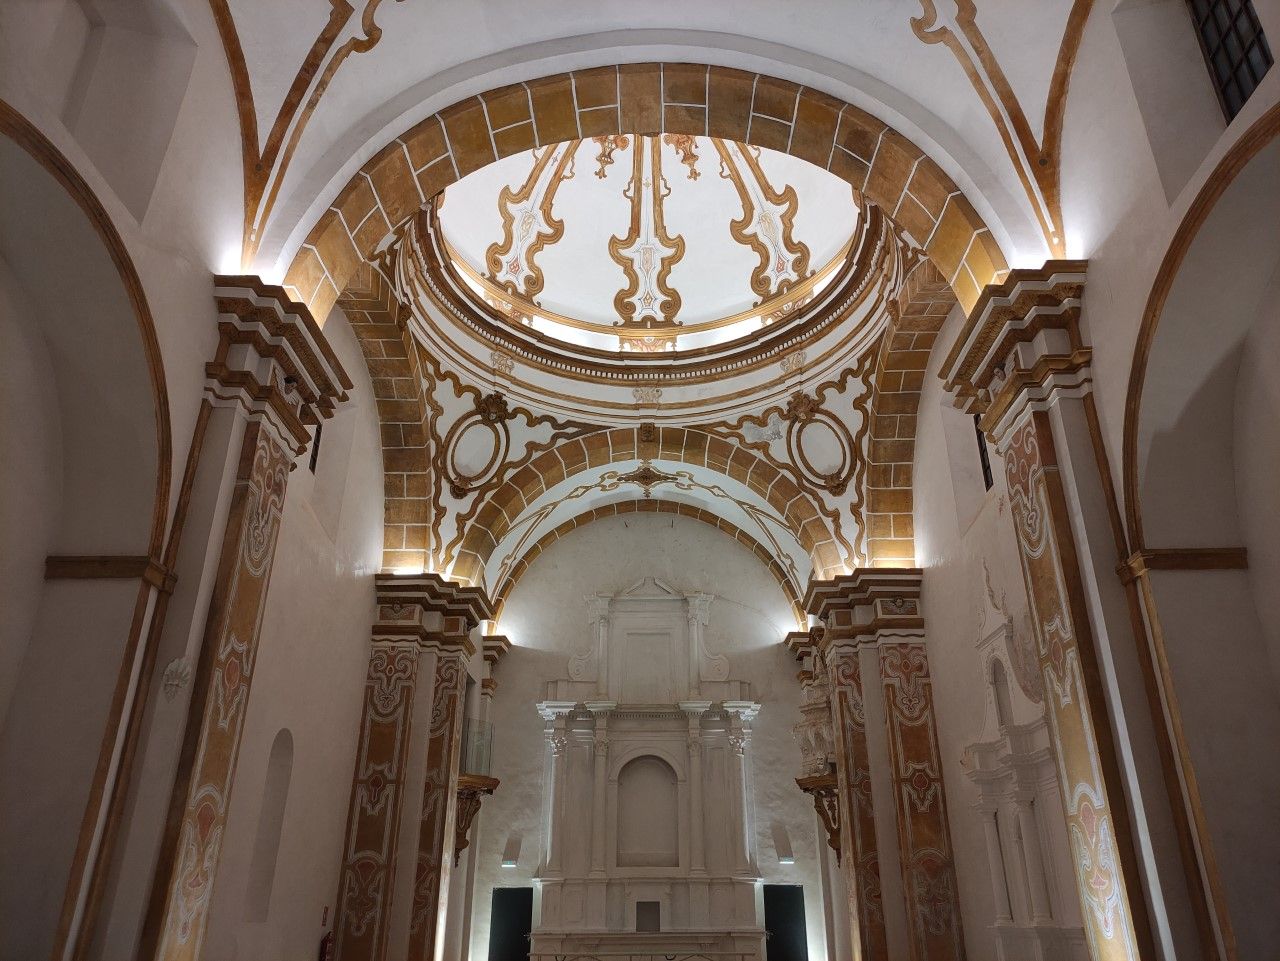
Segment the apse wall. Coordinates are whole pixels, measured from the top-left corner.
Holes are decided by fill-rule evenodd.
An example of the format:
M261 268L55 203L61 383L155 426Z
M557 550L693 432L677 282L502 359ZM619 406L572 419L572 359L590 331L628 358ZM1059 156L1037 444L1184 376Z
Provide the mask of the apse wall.
M206 957L248 961L312 957L333 919L374 611L373 577L381 560L382 466L376 411L367 371L353 332L340 312L332 314L324 333L356 385L348 400L324 426L316 473L309 472L305 454L291 475L266 608L209 925ZM281 730L292 736L292 757L280 830L275 830L268 796L272 748ZM273 867L269 904L261 904L262 873ZM321 925L327 907L328 925Z
M493 775L502 781L495 795L485 801L471 837L478 850L470 956L475 961L487 958L492 888L531 886L541 847L540 816L543 805L544 732L534 705L544 698L545 681L566 676L568 657L590 638L584 595L622 593L649 575L682 592L702 591L715 595L706 636L709 649L729 656L731 677L749 681L763 709L754 724L753 753L756 848L760 871L768 883L802 884L805 890L806 922L811 958L826 957L818 856L819 830L810 799L795 786L801 755L790 730L799 719L800 688L795 676L798 666L781 645L783 636L797 627L778 585L751 552L715 528L682 516L637 514L599 520L559 540L537 559L507 600L500 627L514 645L497 669L498 688L492 711L494 730ZM773 833L775 823L784 828L794 850L795 865L779 864ZM501 868L502 854L510 838L519 838L519 861L514 868Z

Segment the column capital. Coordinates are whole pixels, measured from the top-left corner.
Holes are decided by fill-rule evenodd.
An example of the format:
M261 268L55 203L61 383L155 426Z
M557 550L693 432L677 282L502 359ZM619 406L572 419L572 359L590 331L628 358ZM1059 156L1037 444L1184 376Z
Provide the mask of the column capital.
M1079 325L1087 262L1082 260L1050 260L1040 268L1012 270L1002 283L988 286L980 296L942 366L945 390L954 393L956 405L968 413L981 415L980 427L999 445L1027 409L1046 409L1055 395L1082 396L1091 389L1090 350L1084 343Z
M814 640L824 654L832 649L876 642L886 631L898 635L908 632L915 634L922 632L924 626L920 608L922 572L919 568L860 568L852 573L827 580L810 580L804 601L806 611L822 619L825 628L820 634L813 632Z
M337 404L346 400L353 384L307 307L290 299L282 287L265 283L254 275L215 275L213 279L218 318L219 341L214 358L206 364L206 392L215 404L240 406L247 414L264 420L284 445L296 455L304 452L310 440L309 428L332 416Z

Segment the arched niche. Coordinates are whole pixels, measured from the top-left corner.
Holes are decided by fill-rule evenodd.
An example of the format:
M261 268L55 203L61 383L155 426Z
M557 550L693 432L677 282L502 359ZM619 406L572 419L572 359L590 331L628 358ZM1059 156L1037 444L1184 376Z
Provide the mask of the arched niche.
M165 380L152 318L131 258L103 205L69 161L26 120L0 101L0 431L8 458L0 490L0 567L7 587L0 613L0 844L6 869L0 873L0 957L48 957L67 932L68 909L84 896L91 863L106 829L104 817L119 759L123 718L150 611L168 509L170 443Z
M628 761L619 771L617 777L617 841L616 862L619 867L646 868L677 868L680 864L679 828L680 822L679 784L676 772L668 762L653 754L643 754Z
M1280 397L1273 386L1280 371L1280 138L1280 107L1274 107L1235 143L1200 189L1165 256L1146 307L1131 381L1125 429L1125 486L1128 533L1152 647L1164 683L1163 708L1177 745L1184 796L1223 938L1235 937L1241 957L1263 955L1280 936L1280 921L1259 892L1280 887L1280 831L1274 817L1274 799L1280 791L1280 759L1253 746L1280 740L1280 613L1274 585L1280 581L1280 501L1274 479L1280 463Z
M275 876L283 830L294 756L293 737L288 728L279 730L273 742L269 756L251 862L245 888L244 921L261 922L268 920Z

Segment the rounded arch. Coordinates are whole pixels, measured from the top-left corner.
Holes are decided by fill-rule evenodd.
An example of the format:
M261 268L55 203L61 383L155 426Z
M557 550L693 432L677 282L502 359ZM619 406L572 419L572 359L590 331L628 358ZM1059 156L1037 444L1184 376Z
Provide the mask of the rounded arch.
M24 468L8 472L0 498L0 565L14 595L0 616L0 763L14 780L34 788L0 798L0 840L15 878L39 875L45 884L0 886L0 954L22 956L59 954L88 930L76 910L108 864L114 827L108 821L120 798L130 711L138 716L131 691L145 658L143 641L167 565L163 555L171 492L171 433L166 381L155 325L138 271L104 204L59 147L9 104L0 100L0 364L4 369L3 434Z
M1280 105L1274 105L1231 144L1195 195L1163 256L1142 315L1126 399L1123 445L1123 489L1129 560L1121 574L1137 581L1136 595L1160 685L1165 722L1175 747L1177 773L1214 924L1239 943L1240 957L1256 956L1280 936L1280 920L1260 913L1254 892L1280 885L1280 836L1266 813L1280 789L1280 764L1268 755L1244 770L1219 748L1243 728L1259 742L1280 740L1280 642L1274 586L1279 575L1275 474L1280 438L1274 387L1280 340L1280 182ZM1267 826L1241 833L1241 823Z
M320 318L325 318L351 278L391 231L452 182L505 156L552 143L611 134L676 134L713 136L782 151L817 165L844 179L891 217L927 254L968 310L983 287L1007 271L1006 260L989 228L952 179L912 141L862 109L817 90L761 74L702 64L638 63L560 73L484 92L429 116L394 139L360 168L309 232L286 273L285 284Z
M805 624L805 619L800 590L783 564L757 540L737 526L707 510L689 504L656 498L621 501L587 510L565 521L542 536L517 559L494 591L495 620L500 620L502 608L507 598L535 560L556 542L573 531L601 519L635 513L671 514L690 518L720 530L749 549L765 565L785 595L798 624Z
M167 519L171 477L172 443L166 381L155 324L139 275L121 236L98 197L64 154L29 121L5 101L0 100L0 134L17 145L58 183L84 215L104 246L126 294L135 317L141 350L149 376L155 439L155 473L154 498L146 544L148 556L159 561Z
M482 583L486 563L516 521L543 493L570 477L599 466L626 461L653 459L709 468L749 487L774 509L812 560L815 576L828 577L844 569L841 552L826 523L808 495L780 469L748 449L699 430L647 424L598 432L567 441L541 453L506 479L475 505L470 515L459 522L465 527L449 577L471 584Z
M1143 419L1151 420L1155 405L1176 403L1179 398L1153 389L1150 374L1158 332L1161 344L1175 341L1181 332L1168 322L1160 332L1176 284L1187 279L1184 269L1203 231L1220 204L1247 167L1280 136L1280 103L1261 116L1227 151L1203 184L1179 225L1159 267L1143 312L1130 374L1126 400L1123 439L1123 477L1127 534L1131 553L1148 548L1149 543L1144 523L1142 458L1149 453L1139 435L1148 426ZM1212 352L1191 359L1206 366L1217 353ZM1219 272L1210 265L1205 277L1214 278ZM1219 275L1212 288L1221 288L1224 282Z

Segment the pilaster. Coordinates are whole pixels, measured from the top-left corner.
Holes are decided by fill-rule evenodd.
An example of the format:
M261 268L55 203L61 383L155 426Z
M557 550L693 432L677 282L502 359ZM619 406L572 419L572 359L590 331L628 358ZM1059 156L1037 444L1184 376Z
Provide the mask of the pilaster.
M463 699L467 659L476 651L469 632L492 612L482 589L456 585L434 574L406 575L378 574L376 580L378 606L345 845L336 923L336 956L343 961L386 958L392 944L407 946L409 958L434 959L448 876L454 860ZM413 876L402 878L401 853L414 857ZM421 755L413 763L414 745L426 742Z
M1039 270L1013 270L1005 281L985 290L942 368L946 386L965 410L980 415L980 425L1004 459L1012 515L1031 612L1072 852L1073 865L1091 954L1096 961L1127 961L1152 954L1120 770L1110 732L1107 701L1059 453L1064 438L1053 425L1078 414L1092 391L1091 351L1083 342L1079 326L1086 265L1078 261L1051 261Z
M206 366L206 386L196 437L213 441L194 453L192 487L221 492L230 481L229 506L193 682L191 700L139 954L167 961L191 961L200 957L221 850L289 475L310 441L310 428L331 415L353 386L306 307L289 300L281 288L263 284L255 276L214 277L219 339L214 357Z
M913 960L963 959L964 947L922 620L919 605L922 575L918 569L864 569L831 581L811 582L805 601L808 611L825 621L818 644L831 679L841 823L841 858L858 925L855 937L865 958L887 958L896 938L903 938ZM877 839L872 783L888 780L896 825L896 857L883 857ZM896 934L882 897L891 890L901 890L905 907L905 931ZM887 748L874 749L866 723L871 715L884 718ZM899 875L886 879L881 873L896 864Z

